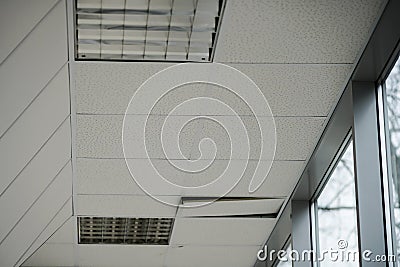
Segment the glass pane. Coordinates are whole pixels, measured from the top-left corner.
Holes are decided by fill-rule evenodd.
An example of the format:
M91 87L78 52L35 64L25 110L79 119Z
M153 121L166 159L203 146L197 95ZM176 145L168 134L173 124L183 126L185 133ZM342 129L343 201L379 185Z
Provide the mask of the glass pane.
M358 257L355 253L351 253L344 260L332 258L327 254L322 258L323 251L330 251L334 250L341 251L345 250L345 252L358 252L357 229L356 200L353 161L353 153L352 144L350 143L347 148L317 200L317 216L318 252L321 267L330 266L359 266Z
M394 214L395 228L393 240L394 246L397 247L397 254L400 254L400 231L399 227L400 221L400 201L399 197L400 193L400 60L398 60L387 79L385 84L386 86L386 107L388 123L388 145L390 157L391 171L391 182L393 190L393 205L392 209Z
M292 267L291 257L287 256L290 251L292 250L292 247L290 243L288 247L286 250L286 255L285 259L280 261L276 267Z

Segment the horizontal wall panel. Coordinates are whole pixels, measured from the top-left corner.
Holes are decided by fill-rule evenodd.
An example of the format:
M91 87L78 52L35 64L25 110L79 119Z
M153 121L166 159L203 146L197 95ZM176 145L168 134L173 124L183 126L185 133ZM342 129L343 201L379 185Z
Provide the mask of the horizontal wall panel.
M65 1L60 1L54 9L38 24L34 30L0 67L0 115L0 137L5 131L54 76L57 72L67 61L67 34Z
M7 56L8 56L39 22L54 5L58 0L24 1L26 0L2 0L0 3L0 30L2 38L0 40L0 65Z
M162 217L171 218L175 216L176 211L176 207L171 206L160 202L148 196L105 195L78 195L74 198L75 212L76 216L93 216L116 217L130 217L157 218ZM179 204L180 198L179 196L170 196L167 200L171 203Z
M68 164L58 176L46 191L30 209L12 231L0 245L0 266L14 266L40 235L42 232L58 213L68 202L72 195L72 169L71 164Z
M271 218L177 218L174 224L174 228L170 243L173 245L211 245L262 245L270 234L275 224L276 220Z
M123 115L77 115L77 157L102 158L123 158L122 142L121 138ZM325 117L275 117L277 144L275 160L305 160L313 150L322 131L325 120ZM191 143L193 139L193 134L188 133L183 147L189 146L188 150L198 151L198 144ZM147 154L142 151L133 151L134 153L128 157L137 158L147 158ZM155 151L152 145L150 152L158 153L155 158L166 158L162 150ZM133 115L133 120L137 120L139 123L146 119L146 115ZM138 143L127 144L135 146L144 140L138 139L132 141ZM153 136L158 133L150 132ZM215 134L211 129L210 134ZM248 129L252 131L255 129Z
M0 197L0 214L7 214L7 216L3 216L0 225L0 241L5 236L35 201L71 158L71 140L70 123L67 119L63 124L33 159L17 177L15 181L10 186Z
M20 117L15 123L0 140L0 169L2 169L2 178L0 181L0 192L3 192L4 190L48 139L67 117L70 112L69 94L68 71L66 66L52 81L38 97Z
M51 222L27 251L19 261L17 265L19 266L27 260L31 255L35 254L38 249L46 245L45 243L48 238L54 234L54 235L59 231L57 230L59 227L63 228L66 222L73 219L72 214L72 198L70 198L67 203ZM74 231L69 234L73 235L77 233ZM63 263L61 262L54 263L54 265ZM51 257L53 255L47 255ZM74 242L71 242L71 246L72 244Z

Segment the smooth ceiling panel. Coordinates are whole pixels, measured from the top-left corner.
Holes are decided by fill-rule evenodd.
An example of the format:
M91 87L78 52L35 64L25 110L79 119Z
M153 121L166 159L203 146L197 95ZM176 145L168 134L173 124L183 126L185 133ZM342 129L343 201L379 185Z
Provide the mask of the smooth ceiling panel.
M342 92L352 68L351 64L272 64L230 64L250 77L258 86L263 93L269 104L274 116L327 116L338 99Z
M174 64L164 63L115 63L103 62L99 63L91 62L84 63L78 62L75 65L76 108L78 113L114 114L124 114L128 104L135 91L140 87L140 85L153 75L166 68Z
M280 208L284 201L284 199L221 199L208 205L194 208L179 208L177 215L179 217L208 216L225 216L248 215L255 215L276 214L279 212ZM209 201L204 201L202 202L198 201L199 204L203 203L207 203ZM211 217L210 220L214 220Z
M174 224L174 228L170 242L171 245L227 245L262 245L270 234L276 222L275 218L177 218Z
M257 253L261 246L185 246L183 247L174 247L170 249L166 258L164 266L167 267L187 267L189 261L191 267L202 267L206 266L213 267L223 266L236 267L253 267L257 257Z
M53 136L23 170L16 179L4 193L0 197L0 214L7 214L7 216L3 216L0 225L0 241L5 236L46 188L68 162L71 156L71 134L69 121L65 121Z
M331 1L327 0L315 2L309 1L283 0L285 1L256 0L252 1L227 1L226 7L216 48L215 58L217 62L283 63L354 63L357 56L367 41L374 25L382 12L385 0L379 0Z
M46 243L37 250L31 257L26 260L22 266L40 266L44 267L65 266L75 266L74 251L74 244L48 244Z
M54 76L67 61L67 34L65 1L60 1L52 10L36 27L23 42L0 67L0 106L0 135L4 133L5 131Z
M48 188L22 218L0 245L0 266L14 266L40 235L41 233L56 216L61 209L67 204L72 195L72 169L71 164L68 164Z
M75 208L75 212L77 216L96 216L119 217L128 217L157 218L162 217L171 218L175 216L176 212L176 207L170 206L155 200L148 196L117 195L78 195L74 198ZM169 203L176 203L177 206L180 200L180 196L170 196L168 199Z
M96 194L143 195L147 194L135 183L127 167L124 159L89 159L77 158L77 179L76 194ZM285 197L289 195L293 189L303 169L304 165L304 161L275 161L272 165L271 169L265 181L257 191L250 194L248 188L251 178L251 174L246 174L233 190L227 196L242 197ZM176 195L180 193L169 189L168 187L164 187L160 185L157 186L158 191L158 195ZM135 174L145 177L150 177L151 174L142 169ZM219 172L209 173L207 179L214 177L218 177ZM256 161L249 161L250 169L255 169ZM188 175L182 183L187 185L191 182ZM204 196L213 196L210 191L203 191ZM165 176L169 174L160 168L160 173ZM145 163L146 159L132 159L136 161ZM156 164L163 161L167 164L166 160L156 160ZM259 164L270 164L267 162L263 162ZM197 180L191 184L196 185ZM224 164L219 165L224 167Z
M4 0L0 2L0 33L2 37L0 40L0 64L18 45L29 33L54 5L58 0L29 1L21 0Z
M68 73L67 68L64 68L41 93L33 103L24 112L0 140L0 169L2 169L2 178L0 181L0 193L4 190L54 132L69 115L70 111L68 79ZM64 141L68 142L68 138Z
M98 246L88 245L78 245L78 255L79 266L85 266L108 267L112 266L119 267L130 267L134 266L147 267L162 267L164 258L168 250L168 246L160 246L136 245L132 246L110 245L102 245Z
M311 64L303 65L293 64L289 65L275 64L230 64L247 75L256 83L268 101L274 116L326 116L342 91L353 64L337 64L333 65L323 64ZM77 112L88 114L124 114L130 99L142 83L158 71L167 68L170 64L154 63L110 63L106 62L98 63L76 63L76 78ZM167 114L174 107L186 100L194 97L205 96L218 99L232 106L238 114L249 114L235 96L220 87L203 84L192 84L183 86L175 89L170 93L163 97L162 105L153 112L160 114Z
M122 127L123 115L77 115L77 156L91 158L123 158L122 141ZM312 151L322 131L325 118L321 117L275 117L277 140L277 145L275 159L280 160L305 160ZM191 151L195 157L198 152L198 143L193 143L194 135L190 132L181 136L181 147L184 154L187 147L192 147ZM154 155L150 157L161 159L166 157L158 145L152 144L149 148L149 155ZM148 158L147 154L137 149L127 156L130 158ZM135 115L133 120L137 119L139 125L146 119L145 115ZM149 132L152 139L156 140L157 136L157 131L150 127ZM134 147L141 144L144 141L138 137L132 144L126 143ZM210 128L208 133L216 138L220 138L220 136ZM245 157L237 157L237 159L245 159ZM253 129L249 127L249 132Z
M298 181L300 177L305 165L305 161L274 161L272 165L271 169L267 177L261 186L253 193L249 193L248 189L252 177L248 175L243 177L242 179L232 191L227 194L227 197L286 197L290 195ZM255 164L250 162L249 164Z
M61 226L61 230L64 224L72 215L72 198L70 198L67 203L46 228L40 235L19 261L17 265L18 266L22 265L31 255L35 255L38 249L46 245L45 243L53 233L55 233ZM70 233L73 234L77 232L75 232ZM62 264L62 260L61 262L58 264Z
M76 217L70 217L57 231L53 233L51 237L45 242L48 243L66 243L73 244L75 241L75 235L77 232L76 230L77 226L77 222Z

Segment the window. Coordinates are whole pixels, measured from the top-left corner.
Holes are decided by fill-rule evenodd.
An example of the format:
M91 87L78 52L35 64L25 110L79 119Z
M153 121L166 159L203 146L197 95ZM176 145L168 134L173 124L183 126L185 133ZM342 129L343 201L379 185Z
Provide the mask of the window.
M400 252L400 187L400 60L398 60L389 75L384 84L385 90L385 106L387 117L387 145L388 153L389 175L389 180L392 190L392 203L393 225L394 229L393 243L398 255ZM399 261L398 256L396 261Z
M290 256L287 255L289 254L292 249L292 248L291 244L289 244L286 250L286 256L281 261L280 260L276 266L277 267L292 267L292 262Z
M346 252L358 252L357 227L356 202L352 143L350 142L331 175L316 201L316 231L319 262L319 266L359 266L358 257L355 253L348 253L349 257L346 261L332 259L326 254L322 258L323 251L339 250L346 250Z

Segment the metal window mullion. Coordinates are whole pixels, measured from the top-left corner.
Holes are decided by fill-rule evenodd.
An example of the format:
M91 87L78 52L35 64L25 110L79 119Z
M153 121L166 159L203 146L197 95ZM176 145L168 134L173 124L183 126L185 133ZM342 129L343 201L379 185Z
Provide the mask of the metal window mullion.
M380 145L378 124L377 103L376 90L374 82L352 82L351 86L352 93L353 115L353 142L355 183L356 187L357 215L358 222L357 225L358 232L360 265L373 267L388 266L387 262L380 262L368 261L363 258L363 251L370 250L375 255L384 255L388 256L385 223L384 197L381 170Z
M312 237L311 228L312 224L311 219L311 214L310 201L306 200L293 200L291 205L292 209L292 249L300 252L303 251L312 251ZM312 267L312 261L305 261L294 261L292 264L293 267Z
M390 143L389 128L388 124L389 122L387 110L386 84L384 83L378 88L378 100L381 105L379 109L380 115L379 121L380 123L380 134L382 139L381 152L386 158L385 165L382 165L383 171L385 175L384 178L386 183L385 186L385 198L386 204L385 206L386 216L389 217L386 224L388 228L387 227L388 239L389 253L392 253L393 255L397 255L397 243L395 239L396 235L395 229L394 210L392 207L394 207L393 195L393 185L391 181L391 177L395 177L392 172L391 150ZM390 266L398 266L397 260Z

